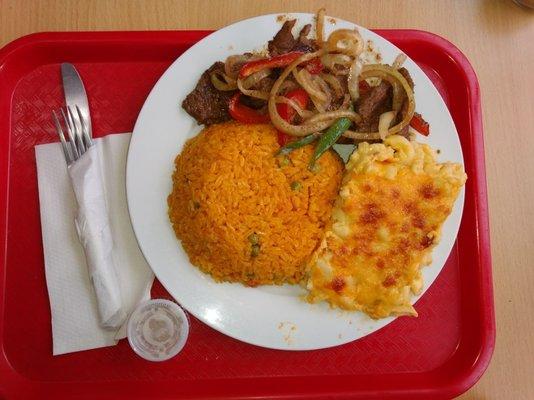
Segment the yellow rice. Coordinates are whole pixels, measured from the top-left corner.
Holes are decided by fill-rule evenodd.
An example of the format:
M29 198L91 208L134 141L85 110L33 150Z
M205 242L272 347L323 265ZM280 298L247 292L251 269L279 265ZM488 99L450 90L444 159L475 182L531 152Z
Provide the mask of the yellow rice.
M276 130L270 125L244 125L234 122L209 126L186 143L181 154L176 157L172 193L168 196L169 216L176 234L181 241L192 263L218 281L240 282L247 285L296 283L302 280L306 263L321 239L340 185L343 169L342 162L334 152L329 151L320 159L318 171L310 172L307 167L314 146L309 146L292 152L286 159L273 156L278 148Z

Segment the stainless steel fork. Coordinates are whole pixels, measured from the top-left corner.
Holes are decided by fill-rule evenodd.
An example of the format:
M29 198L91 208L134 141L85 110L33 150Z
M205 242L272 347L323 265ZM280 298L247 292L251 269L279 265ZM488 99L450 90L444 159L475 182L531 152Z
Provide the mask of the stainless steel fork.
M61 142L67 165L69 165L79 159L93 144L93 142L88 131L88 124L81 112L79 107L77 105L73 106L68 106L60 109L60 119L55 111L52 111L52 117L59 137ZM65 135L63 127L67 131L67 136Z

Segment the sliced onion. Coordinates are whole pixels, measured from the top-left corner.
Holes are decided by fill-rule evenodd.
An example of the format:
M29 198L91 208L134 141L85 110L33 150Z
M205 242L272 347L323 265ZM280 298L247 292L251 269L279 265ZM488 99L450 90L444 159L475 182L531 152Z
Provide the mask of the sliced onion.
M298 103L286 97L282 96L278 96L276 99L277 104L278 103L283 103L287 104L291 107L296 111L298 115L304 119L309 118L315 114L311 111L302 109Z
M293 69L293 75L297 81L308 94L318 100L322 102L326 102L327 98L326 96L317 85L316 83L312 81L311 76L307 70L304 68L299 71Z
M392 67L396 69L399 69L403 64L406 61L407 57L404 53L400 53L395 59L393 63L392 62Z
M286 93L291 90L299 88L299 84L291 80L285 80L281 86L279 91L283 93Z
M326 45L328 52L336 52L348 55L354 57L356 57L362 53L364 47L363 40L361 36L357 30L343 29L339 29L332 32L328 38Z
M245 89L249 89L253 87L260 81L271 74L271 69L263 69L249 76L242 81L242 85Z
M340 82L339 81L336 77L328 73L321 73L320 76L333 90L336 97L337 98L339 98L343 96L343 89Z
M367 141L376 140L380 139L378 132L371 133L363 132L358 132L350 130L346 130L342 135L343 136L354 140L361 141Z
M415 141L416 139L419 134L420 133L411 127L408 127L408 135L407 139L410 141Z
M343 102L340 108L341 109L348 109L348 108L351 104L351 98L349 94L346 94L345 93Z
M388 136L388 132L392 122L393 122L396 116L397 112L395 111L390 111L384 113L380 115L378 125L378 130L379 136L382 140L386 138Z
M335 122L335 119L314 123L307 123L299 125L293 125L286 122L281 118L278 120L275 115L274 120L271 116L271 121L276 128L285 133L294 136L306 136L311 133L319 133L327 128Z
M316 75L312 76L310 75L311 80L316 84L325 95L326 96L326 100L324 102L324 108L327 109L329 108L332 102L332 97L333 99L332 92L329 86L320 76Z
M392 108L394 111L398 111L401 109L403 101L405 97L405 95L402 86L397 82L396 82L392 84Z
M322 47L324 40L324 26L325 12L326 12L325 8L320 8L317 13L316 20L316 41L320 48L321 47Z
M251 56L241 55L231 55L226 59L224 68L226 75L232 78L236 79L242 66L247 62L251 60Z
M351 97L353 101L358 100L359 96L359 76L362 70L363 66L359 59L355 59L352 64L350 70L348 80L348 89Z
M267 100L269 99L269 93L267 92L262 91L258 90L247 89L243 86L243 82L240 78L237 81L237 86L240 91L244 94L248 96L260 99Z
M320 113L322 113L326 112L326 109L325 104L314 97L310 97L310 99L314 105L315 109Z
M369 86L371 87L375 87L379 85L380 85L381 81L383 81L379 78L375 77L370 77L366 79L365 79Z
M398 111L401 109L404 98L404 94L402 88L398 82L392 84L393 93L393 97L392 106L393 110ZM404 53L400 53L395 59L393 63L392 62L392 67L397 70L402 67L403 63L406 61L407 57Z
M310 123L319 122L332 119L334 121L340 118L348 118L355 122L361 122L361 116L355 112L350 110L336 110L334 111L330 111L328 112L315 114L315 115L307 120L306 123Z
M343 54L326 54L320 59L325 68L331 71L335 74L347 74L350 66L352 62L352 58L347 55Z
M227 76L226 74L218 72L212 72L210 75L211 82L216 89L222 91L231 91L237 89L237 82L233 79Z
M332 98L331 92L328 86L324 80L316 76L312 76L306 69L301 69L298 73L296 68L292 73L297 81L301 86L309 95L312 102L317 110L322 113L326 111L331 104Z

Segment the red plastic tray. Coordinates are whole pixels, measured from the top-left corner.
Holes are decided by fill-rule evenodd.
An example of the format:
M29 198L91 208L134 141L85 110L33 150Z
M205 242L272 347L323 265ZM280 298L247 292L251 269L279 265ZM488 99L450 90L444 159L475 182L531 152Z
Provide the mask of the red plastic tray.
M495 338L483 141L479 89L475 73L466 58L448 41L429 33L410 30L379 30L380 34L401 48L421 66L438 87L447 103L459 131L468 176L464 214L457 242L441 274L417 305L420 318L401 318L368 337L336 348L303 352L288 352L265 349L236 341L217 332L193 318L189 340L183 352L169 362L151 363L138 358L123 340L114 347L52 357L50 315L44 272L34 150L35 144L56 141L49 111L63 103L58 63L70 60L77 66L88 91L95 135L131 131L142 104L154 84L170 63L209 31L147 32L40 33L24 37L0 49L0 273L0 396L10 398L130 397L189 398L321 398L334 396L356 398L450 398L466 390L478 380L489 363ZM170 296L157 283L152 291L159 297Z

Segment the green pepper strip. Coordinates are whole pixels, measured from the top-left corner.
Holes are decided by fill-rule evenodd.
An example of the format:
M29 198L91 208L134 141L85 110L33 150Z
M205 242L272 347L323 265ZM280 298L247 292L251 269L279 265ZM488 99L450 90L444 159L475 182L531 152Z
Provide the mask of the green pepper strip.
M279 155L286 155L290 153L292 151L305 146L311 143L316 140L319 136L318 134L312 134L307 136L306 136L299 140L290 142L279 149L276 154Z
M351 126L352 122L349 118L340 118L332 125L328 129L321 137L316 147L313 155L311 159L309 164L308 169L313 170L318 159L330 148L335 144L341 135Z

